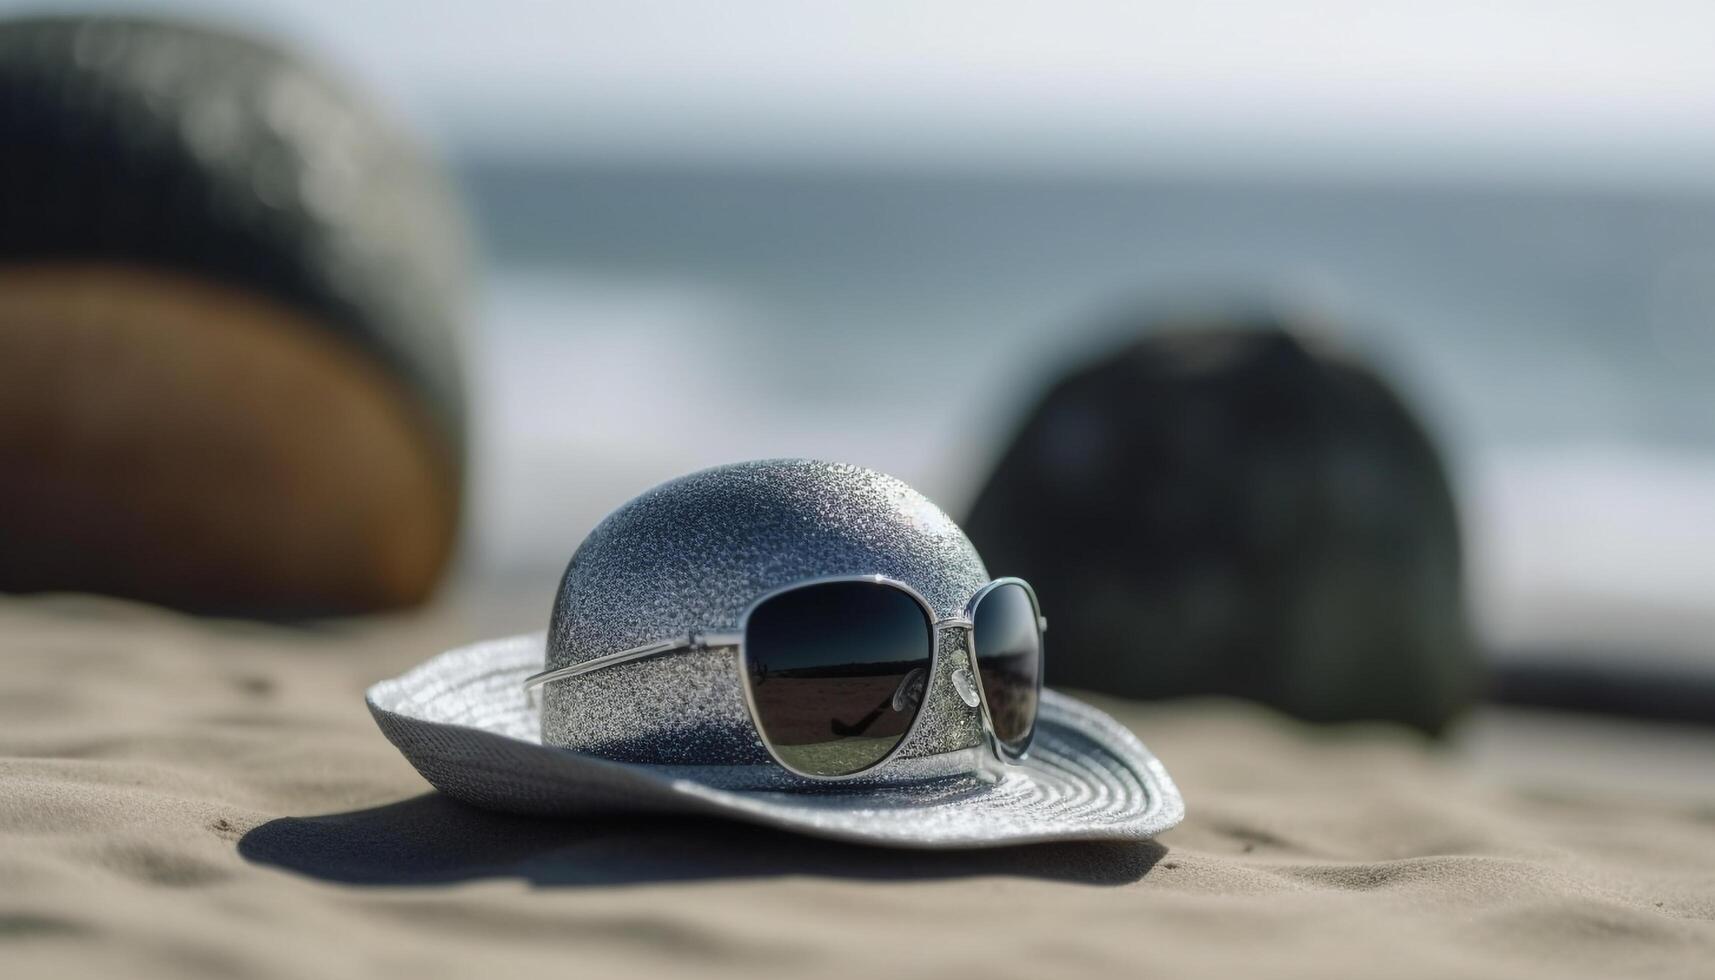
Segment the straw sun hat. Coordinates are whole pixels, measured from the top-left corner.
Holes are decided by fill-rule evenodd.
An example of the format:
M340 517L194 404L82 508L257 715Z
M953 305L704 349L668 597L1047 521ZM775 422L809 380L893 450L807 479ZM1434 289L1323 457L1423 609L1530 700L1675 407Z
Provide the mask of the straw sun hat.
M1033 737L1023 758L998 750L988 705L972 688L973 632L966 608L992 579L964 533L927 499L898 480L861 468L800 459L735 464L695 473L647 491L606 518L577 549L561 584L548 631L452 649L368 691L368 703L382 730L426 779L450 796L487 808L545 815L678 811L708 813L838 839L905 847L980 847L1063 839L1143 839L1174 826L1184 815L1183 800L1163 766L1132 733L1098 710L1057 692L1041 690ZM890 754L867 770L821 780L787 765L759 729L743 666L746 618L759 599L806 582L882 581L914 596L933 621L915 718ZM557 680L531 691L525 680L546 670Z

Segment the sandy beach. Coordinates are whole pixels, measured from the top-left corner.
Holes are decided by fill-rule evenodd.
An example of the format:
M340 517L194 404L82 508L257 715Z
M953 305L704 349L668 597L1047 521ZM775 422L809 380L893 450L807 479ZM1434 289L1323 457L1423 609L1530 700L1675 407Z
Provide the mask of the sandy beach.
M1639 784L1649 736L1578 766L1579 739L1522 737L1530 723L1485 716L1449 751L1379 726L1314 731L1256 709L1216 701L1147 706L1099 699L1167 762L1190 804L1186 823L1150 845L1050 845L971 853L892 852L832 844L707 819L530 820L475 811L434 794L373 727L362 690L443 648L493 633L533 628L534 597L442 605L421 615L299 628L201 621L119 601L64 596L0 601L0 968L6 976L443 976L551 970L589 975L1041 976L1077 972L1108 975L1706 977L1715 957L1715 787L1665 769ZM1694 761L1715 736L1680 733L1664 758Z

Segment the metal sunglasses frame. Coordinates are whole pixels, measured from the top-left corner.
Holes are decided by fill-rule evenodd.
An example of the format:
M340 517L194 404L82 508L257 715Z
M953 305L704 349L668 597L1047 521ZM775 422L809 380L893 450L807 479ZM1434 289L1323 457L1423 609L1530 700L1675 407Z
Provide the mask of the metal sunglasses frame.
M553 682L613 667L678 652L738 648L738 667L751 723L774 762L793 774L818 781L841 781L863 776L889 764L910 741L925 715L923 708L928 702L928 687L940 668L942 630L963 630L984 731L992 752L1002 762L1012 764L1025 760L1036 733L1037 719L1032 717L1030 729L1017 749L1005 743L996 733L975 651L974 616L981 601L997 588L1007 585L1021 586L1031 602L1040 639L1048 628L1035 591L1026 580L1014 577L997 578L984 585L967 601L961 616L938 618L928 601L914 587L895 579L880 574L827 576L803 580L762 594L748 605L741 617L738 630L731 632L695 631L534 674L522 682L527 692ZM753 691L749 660L744 641L751 614L763 604L783 594L805 588L841 582L861 582L893 588L911 597L923 612L929 627L930 661L923 696L905 733L884 756L855 772L829 775L802 771L784 760L761 723ZM1039 704L1043 681L1044 665L1040 657L1034 685Z

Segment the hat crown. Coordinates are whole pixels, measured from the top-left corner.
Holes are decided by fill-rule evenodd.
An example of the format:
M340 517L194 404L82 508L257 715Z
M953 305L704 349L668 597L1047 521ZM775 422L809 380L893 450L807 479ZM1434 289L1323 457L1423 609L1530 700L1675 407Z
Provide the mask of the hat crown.
M591 532L569 563L555 605L549 652L573 662L688 630L735 627L751 601L769 591L816 577L881 574L917 589L941 617L955 615L988 577L980 558L963 531L927 498L898 479L859 466L789 459L738 463L700 471L654 487L614 511Z

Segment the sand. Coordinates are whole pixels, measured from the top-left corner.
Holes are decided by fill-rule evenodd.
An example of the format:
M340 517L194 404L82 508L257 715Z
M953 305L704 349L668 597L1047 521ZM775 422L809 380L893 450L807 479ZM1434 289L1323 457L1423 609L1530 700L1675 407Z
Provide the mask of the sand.
M972 853L893 852L836 845L708 819L529 820L474 811L434 794L376 731L361 701L364 687L446 646L539 623L448 603L426 614L305 629L202 621L107 599L54 597L0 601L0 976L235 976L647 975L1040 976L1047 974L1456 977L1715 976L1715 789L1648 795L1586 767L1576 779L1544 784L1515 767L1505 776L1382 727L1309 730L1255 709L1215 702L1147 706L1101 700L1164 758L1186 793L1190 814L1184 825L1148 845L1051 845ZM1563 739L1528 748L1546 759Z

